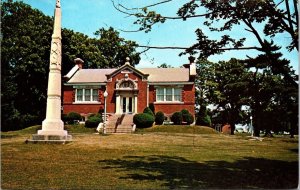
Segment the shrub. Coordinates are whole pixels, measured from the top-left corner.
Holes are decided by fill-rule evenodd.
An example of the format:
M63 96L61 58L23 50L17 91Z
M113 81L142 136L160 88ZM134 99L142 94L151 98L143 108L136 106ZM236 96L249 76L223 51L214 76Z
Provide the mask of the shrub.
M68 113L67 117L69 124L74 124L74 120L79 120L79 122L82 118L80 114L75 112L71 112L69 113Z
M190 114L190 112L188 110L184 109L182 111L181 109L181 113L184 115L185 114Z
M102 118L101 114L99 113L95 113L97 114L93 113L89 115L88 118L88 119L92 117L97 117Z
M192 114L190 114L190 112L188 110L184 109L182 111L181 109L182 116L182 120L188 124L192 124L194 122L194 118Z
M184 121L188 124L188 125L193 123L194 122L194 118L192 114L188 113L189 114L182 114L183 120Z
M179 125L182 124L182 119L183 121L182 114L181 112L176 112L172 114L174 115L171 116L171 120L175 125Z
M150 115L154 118L156 116L154 114L149 107L147 107L143 110L144 111L142 112Z
M155 116L155 123L158 125L162 125L164 121L165 117L163 112L160 111L156 113Z
M196 125L207 126L211 126L211 121L210 116L206 115L207 116L201 117L198 116L196 121Z
M134 115L133 120L133 121L137 128L148 128L152 126L154 122L154 117L149 114L145 113L142 113Z
M201 105L197 118L196 123L196 125L207 126L211 126L211 121L210 117L207 113L206 105Z
M98 123L102 122L102 119L101 118L96 116L93 116L89 118L85 123L85 127L88 128L95 128L100 124Z
M150 102L149 107L153 114L155 114L155 108L154 103L151 103Z

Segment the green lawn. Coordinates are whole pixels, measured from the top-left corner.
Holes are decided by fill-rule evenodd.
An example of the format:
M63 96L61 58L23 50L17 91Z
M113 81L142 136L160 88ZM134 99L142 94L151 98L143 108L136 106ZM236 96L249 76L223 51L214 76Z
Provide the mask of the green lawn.
M122 134L101 136L94 133L94 129L86 129L82 126L66 127L73 136L74 142L62 145L56 144L25 144L24 141L40 127L36 126L22 131L1 133L1 188L6 189L146 189L219 188L241 188L245 189L254 188L298 188L298 139L291 139L287 137L264 138L262 141L252 140L248 137L237 135L232 136L216 133L209 128L199 127L159 126L149 129L138 130L136 134Z

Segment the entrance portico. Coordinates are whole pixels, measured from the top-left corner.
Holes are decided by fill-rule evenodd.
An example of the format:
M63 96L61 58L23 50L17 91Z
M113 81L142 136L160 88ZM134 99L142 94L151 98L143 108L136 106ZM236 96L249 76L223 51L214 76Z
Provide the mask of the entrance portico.
M138 93L138 86L137 81L135 81L129 78L127 73L126 75L125 73L125 78L121 80L116 81L116 90L115 88L116 94L116 114L131 113L137 113L137 107L138 101L137 97Z

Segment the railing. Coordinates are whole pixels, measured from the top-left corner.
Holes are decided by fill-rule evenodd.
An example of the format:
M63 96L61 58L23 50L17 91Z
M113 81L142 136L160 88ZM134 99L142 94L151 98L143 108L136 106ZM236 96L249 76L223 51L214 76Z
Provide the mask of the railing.
M115 125L115 129L114 130L116 134L117 131L118 124L119 126L122 122L125 116L125 114L122 114L120 117L119 116Z

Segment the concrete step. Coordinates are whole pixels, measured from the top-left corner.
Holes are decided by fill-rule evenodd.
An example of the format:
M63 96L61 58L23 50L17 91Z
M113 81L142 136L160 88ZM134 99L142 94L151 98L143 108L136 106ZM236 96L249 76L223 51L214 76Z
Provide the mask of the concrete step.
M106 129L106 133L132 133L133 131L132 132L133 120L133 116L135 116L131 114L119 115L115 114L115 115L110 116L108 122L107 120Z

